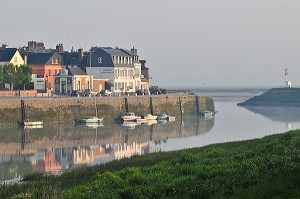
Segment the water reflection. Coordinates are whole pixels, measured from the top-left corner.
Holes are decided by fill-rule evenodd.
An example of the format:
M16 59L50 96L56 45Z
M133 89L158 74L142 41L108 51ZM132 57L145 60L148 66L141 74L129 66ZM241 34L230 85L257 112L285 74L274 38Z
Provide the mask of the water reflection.
M46 123L43 128L34 128L30 129L26 128L0 128L0 134L1 138L0 153L1 159L0 163L1 167L0 176L1 181L21 177L27 174L37 172L44 173L62 171L84 165L91 165L105 163L117 159L151 153L151 145L158 145L161 143L167 143L169 139L173 139L184 138L203 134L211 130L214 125L214 119L206 120L203 118L189 118L189 119L170 122L163 124L156 121L137 124L121 124L113 123L109 124L83 125L74 125L70 126L64 125L58 125L46 126Z
M300 122L300 108L298 107L277 107L259 106L246 106L245 108L250 111L256 114L259 114L273 121L277 121L284 122L286 125L286 129L289 130L293 129L292 123L295 122Z

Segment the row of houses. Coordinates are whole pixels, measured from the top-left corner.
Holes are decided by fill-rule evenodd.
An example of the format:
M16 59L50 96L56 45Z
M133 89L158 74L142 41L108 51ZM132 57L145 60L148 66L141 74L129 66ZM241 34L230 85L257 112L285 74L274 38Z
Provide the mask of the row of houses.
M0 49L0 64L12 64L16 66L25 65L33 67L32 88L41 92L50 90L58 94L62 94L67 93L72 90L78 90L93 89L97 91L106 89L111 91L116 94L121 93L133 93L140 89L149 89L149 69L145 66L146 60L140 60L137 51L134 47L129 50L116 47L92 47L89 52L85 52L81 49L68 51L64 51L62 44L58 44L55 49L46 49L42 42L29 41L28 46L20 48L9 48L4 44Z

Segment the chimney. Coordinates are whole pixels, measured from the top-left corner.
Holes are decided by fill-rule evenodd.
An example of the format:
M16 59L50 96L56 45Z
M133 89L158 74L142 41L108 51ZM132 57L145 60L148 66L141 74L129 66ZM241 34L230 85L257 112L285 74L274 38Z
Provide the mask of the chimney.
M28 45L29 50L31 48L32 49L36 49L36 42L32 41L30 41L29 40Z
M81 59L83 56L83 49L81 48L78 49L79 58Z
M56 47L56 52L60 53L63 52L63 44L58 44Z
M137 49L134 48L134 46L131 50L131 52L134 54L132 55L137 55Z
M7 48L9 46L7 44L3 43L2 46L2 48Z

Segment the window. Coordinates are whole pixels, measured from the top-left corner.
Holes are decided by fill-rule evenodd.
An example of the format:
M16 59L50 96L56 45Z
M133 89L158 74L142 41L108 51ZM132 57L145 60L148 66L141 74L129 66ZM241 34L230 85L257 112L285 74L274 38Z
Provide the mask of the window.
M133 89L133 82L129 82L129 87L127 88L132 89Z
M55 64L58 64L58 58L55 58Z
M17 62L17 57L14 57L14 62Z
M102 57L98 57L98 63L102 63Z
M52 75L51 74L51 70L48 70L48 76Z

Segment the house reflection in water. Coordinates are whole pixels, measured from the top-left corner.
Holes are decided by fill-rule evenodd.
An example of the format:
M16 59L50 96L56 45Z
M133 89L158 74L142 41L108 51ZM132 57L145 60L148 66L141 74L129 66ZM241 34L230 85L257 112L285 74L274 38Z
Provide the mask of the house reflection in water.
M61 126L61 125L45 127L42 129L28 129L24 130L16 129L0 129L0 132L2 136L0 148L0 172L2 172L0 180L2 181L19 177L32 173L49 173L63 171L83 165L90 165L101 164L124 158L128 158L134 155L142 155L151 153L151 145L155 145L168 144L168 140L173 139L177 139L200 135L209 131L214 126L214 120L203 120L199 119L184 121L177 121L164 125L160 124L146 125L139 125L134 129L130 130L122 128L119 124L113 124L93 129L80 126Z

